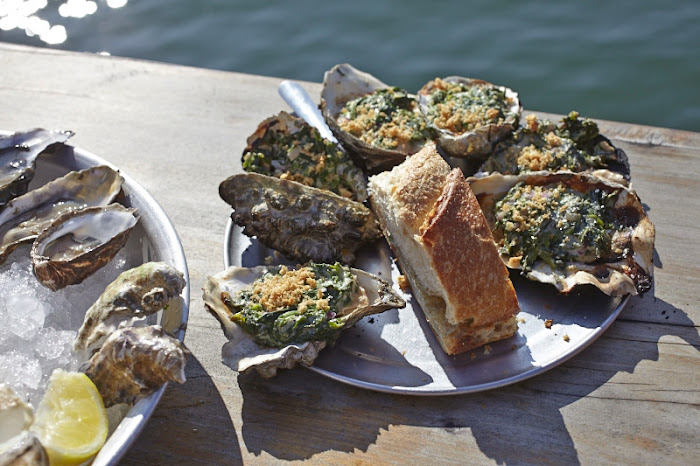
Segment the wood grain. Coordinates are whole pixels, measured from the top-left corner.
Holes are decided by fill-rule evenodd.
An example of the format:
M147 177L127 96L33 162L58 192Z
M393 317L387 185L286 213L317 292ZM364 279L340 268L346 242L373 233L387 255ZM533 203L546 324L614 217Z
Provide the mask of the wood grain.
M15 130L38 126L64 128L77 132L71 143L110 160L143 185L165 209L180 235L188 262L192 293L186 343L192 352L185 385L171 385L144 431L123 459L123 464L259 464L303 461L315 464L601 464L697 464L700 453L697 437L700 430L700 338L699 333L700 237L698 203L700 196L700 133L603 121L599 126L629 156L634 186L656 227L655 288L643 297L633 297L616 322L596 342L572 359L545 374L514 385L476 394L441 397L414 397L371 392L340 384L303 369L285 371L270 381L254 375L238 375L220 362L220 349L225 340L216 321L204 309L199 290L207 275L221 271L224 230L231 209L218 197L218 183L240 169L239 155L259 121L287 108L276 92L280 79L85 54L61 52L0 43L0 129ZM319 84L301 83L314 96L319 96Z

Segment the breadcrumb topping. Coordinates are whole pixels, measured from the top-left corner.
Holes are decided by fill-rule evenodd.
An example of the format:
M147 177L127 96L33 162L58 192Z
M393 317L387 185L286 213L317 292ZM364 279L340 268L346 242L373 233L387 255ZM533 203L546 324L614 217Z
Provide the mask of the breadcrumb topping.
M315 300L304 296L304 292L310 290L316 286L315 272L307 267L291 270L282 265L279 275L274 275L263 281L256 283L253 287L252 294L268 313L297 305L298 312L304 312L310 304L314 304L321 310L329 310L329 301L323 297L323 291L319 289Z

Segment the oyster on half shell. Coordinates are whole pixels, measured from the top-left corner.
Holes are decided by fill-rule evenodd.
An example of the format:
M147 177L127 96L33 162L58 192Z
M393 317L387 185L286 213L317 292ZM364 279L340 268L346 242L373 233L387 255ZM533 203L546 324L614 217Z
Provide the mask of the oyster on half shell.
M31 251L34 272L39 281L45 286L54 291L81 282L110 261L125 244L131 231L137 222L136 209L130 208L114 203L105 207L97 206L64 213L60 216L35 239Z
M112 202L121 190L122 179L118 172L107 166L97 166L80 171L71 172L12 200L0 214L0 264L4 261L9 254L21 244L32 241L61 214L70 211L81 209L88 206L103 206Z
M358 70L348 64L340 64L325 72L320 106L325 120L336 137L365 170L372 173L388 169L402 162L407 156L417 152L427 143L431 141L432 134L424 117L420 110L416 97L399 88L390 86L369 74Z
M261 243L282 253L290 258L303 262L310 260L317 262L333 262L339 260L350 264L354 259L355 252L362 244L377 240L382 234L371 211L362 204L337 195L298 183L255 173L233 175L220 184L219 191L221 198L232 206L234 211L231 217L236 224L244 227L243 233L249 236L256 236Z
M436 142L439 148L448 156L483 161L496 143L511 134L518 125L522 107L517 93L506 87L494 85L483 80L456 76L450 76L443 79L437 78L427 83L417 92L421 110L437 134Z
M405 302L391 287L388 283L364 271L339 265L319 264L310 264L293 271L280 266L247 268L234 266L208 278L203 288L203 298L207 309L220 323L225 335L229 340L222 349L222 358L224 363L238 372L247 372L254 369L266 378L274 376L279 368L291 368L299 363L311 365L325 346L333 343L343 329L352 325L365 316L405 306ZM274 287L281 285L273 281L297 272L304 272L308 269L331 271L314 274L313 280L327 280L329 276L339 277L332 286L323 286L331 281L321 283L310 282L312 287L298 293L294 299L268 312L266 307L276 305L265 300L270 299L275 300ZM275 339L285 339L276 345L256 343L256 337L246 332L254 329L267 333ZM315 286L322 286L329 297L328 309L320 302L309 303L308 299L317 299ZM250 318L248 312L257 312L256 324L252 325L245 320ZM271 280L274 286L271 290L267 287ZM256 281L262 289L254 287ZM295 331L295 336L288 336Z
M12 199L27 192L28 186L34 176L36 158L52 144L64 142L75 133L68 131L37 129L19 132L4 137L0 136L0 210Z
M528 278L553 285L562 292L567 293L580 284L592 284L608 295L642 294L652 287L654 237L655 231L636 193L621 184L589 175L568 172L550 173L540 172L516 176L495 174L482 178L469 178L470 185L479 202L491 229L502 259L507 267L520 270Z

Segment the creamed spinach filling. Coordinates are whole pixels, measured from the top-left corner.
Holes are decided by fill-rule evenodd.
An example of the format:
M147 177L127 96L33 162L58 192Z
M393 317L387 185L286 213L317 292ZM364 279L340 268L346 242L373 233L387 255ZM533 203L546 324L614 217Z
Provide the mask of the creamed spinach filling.
M615 232L623 228L614 218L612 210L619 191L608 192L598 189L583 193L576 191L561 184L540 186L518 183L493 207L497 229L502 232L504 237L503 244L500 249L501 254L514 258L520 257L520 264L524 272L530 271L537 262L542 261L554 269L563 269L569 262L592 263L603 260L611 255L612 240Z
M439 78L433 81L433 87L428 100L427 119L435 126L455 134L460 134L490 124L503 124L508 108L508 104L504 90L492 85L468 85L464 83L443 81Z
M350 101L345 104L338 117L338 123L341 129L351 134L366 143L380 148L396 150L414 144L418 144L431 139L431 134L425 119L419 111L416 99L403 90L397 87L391 87L377 90L370 94Z
M317 130L306 123L302 123L297 131L288 131L284 125L275 125L268 127L262 139L257 141L243 154L243 169L249 171L290 180L321 189L325 189L345 197L363 200L366 196L365 182L362 172L336 144L323 138Z
M330 344L336 340L348 318L339 313L352 302L353 294L357 289L355 277L347 266L339 264L322 264L310 263L306 266L292 270L284 266L275 272L267 272L253 283L250 287L234 295L224 296L224 303L233 312L232 320L240 325L258 344L274 347L283 347L290 344L312 341L325 341Z

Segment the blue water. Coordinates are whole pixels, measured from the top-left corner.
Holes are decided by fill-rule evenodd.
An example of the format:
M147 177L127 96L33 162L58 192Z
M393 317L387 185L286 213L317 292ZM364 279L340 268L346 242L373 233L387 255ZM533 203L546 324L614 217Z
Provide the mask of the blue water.
M97 0L97 11L83 19L63 18L55 11L64 1L50 2L35 15L66 28L66 41L52 46L19 30L0 31L0 40L72 50L94 52L225 70L320 82L324 72L336 63L347 62L388 82L414 92L426 81L437 76L458 75L474 77L509 86L518 92L526 108L562 114L574 109L589 117L700 131L700 0L681 0L666 2L646 0L566 2L560 1L517 2L500 0L478 2L354 0L343 2L312 0L282 1L223 0L189 1L130 0L121 8L109 8L105 0Z

